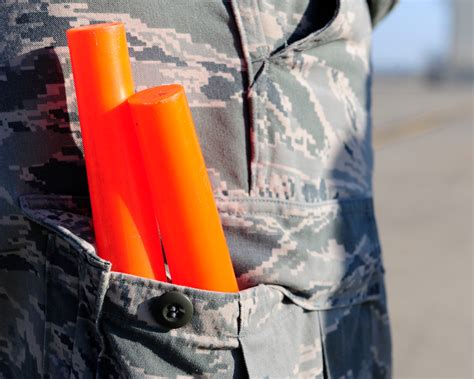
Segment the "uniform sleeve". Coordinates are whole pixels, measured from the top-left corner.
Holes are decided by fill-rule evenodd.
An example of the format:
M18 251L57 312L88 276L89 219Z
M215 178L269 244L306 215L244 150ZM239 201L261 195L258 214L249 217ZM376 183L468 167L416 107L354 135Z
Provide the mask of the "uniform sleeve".
M377 25L395 6L400 0L367 0L369 8L373 26Z

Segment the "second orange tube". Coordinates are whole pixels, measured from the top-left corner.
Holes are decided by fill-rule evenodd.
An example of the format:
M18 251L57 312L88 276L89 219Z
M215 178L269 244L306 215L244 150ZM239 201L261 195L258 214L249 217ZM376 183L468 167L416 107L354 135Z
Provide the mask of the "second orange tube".
M212 190L183 87L179 85L167 85L141 91L128 99L145 165L152 190L152 200L159 224L165 253L173 283L203 289L224 292L238 292L238 287L222 227L214 200Z

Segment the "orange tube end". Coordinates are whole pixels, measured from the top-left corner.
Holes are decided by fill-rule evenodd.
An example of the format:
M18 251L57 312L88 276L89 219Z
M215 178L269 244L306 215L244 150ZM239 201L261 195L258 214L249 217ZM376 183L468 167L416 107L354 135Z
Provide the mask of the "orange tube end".
M151 184L153 204L160 227L165 253L173 283L209 290L224 292L238 292L238 287L222 227L213 196L211 187L183 87L179 85L167 85L141 91L128 99L138 138Z
M111 23L97 24L79 27L67 30L66 33L68 42L79 109L80 113L85 106L103 111L110 110L126 100L134 91L134 85L129 57L124 24L115 22ZM90 113L83 109L82 114Z

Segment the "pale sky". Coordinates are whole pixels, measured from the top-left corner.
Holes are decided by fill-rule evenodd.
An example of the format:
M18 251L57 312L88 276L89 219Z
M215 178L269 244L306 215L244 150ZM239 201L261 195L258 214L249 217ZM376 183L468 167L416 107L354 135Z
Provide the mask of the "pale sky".
M402 0L389 16L378 25L374 33L373 46L373 62L375 71L421 71L431 60L445 57L449 51L451 35L450 29L451 23L450 0Z

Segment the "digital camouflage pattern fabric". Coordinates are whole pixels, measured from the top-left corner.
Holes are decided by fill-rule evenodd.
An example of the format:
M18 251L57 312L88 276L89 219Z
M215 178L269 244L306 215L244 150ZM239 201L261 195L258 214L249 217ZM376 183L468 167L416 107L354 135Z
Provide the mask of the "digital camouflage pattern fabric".
M370 39L373 26L394 6L394 0L297 0L51 1L5 1L0 4L0 335L0 377L98 378L236 377L390 378L391 374L390 333L384 285L384 271L372 202L371 89ZM124 21L137 90L161 84L180 82L186 89L241 291L235 294L204 291L115 272L111 264L96 255L80 129L65 32L70 27L110 21ZM152 317L149 307L151 300L171 290L189 297L194 307L191 322L177 329L166 330Z

